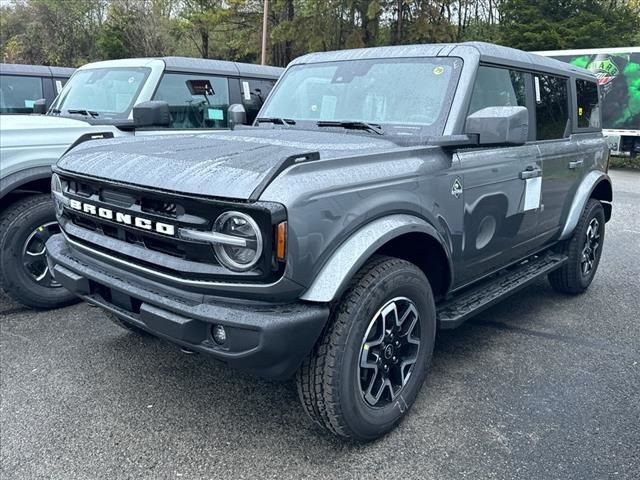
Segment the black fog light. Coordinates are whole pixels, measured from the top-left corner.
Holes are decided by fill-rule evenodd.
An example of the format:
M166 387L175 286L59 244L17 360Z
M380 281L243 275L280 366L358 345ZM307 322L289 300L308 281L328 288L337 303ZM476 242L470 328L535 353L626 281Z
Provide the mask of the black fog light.
M227 338L226 332L224 327L221 325L214 325L212 328L212 335L214 340L216 344L220 345L224 344Z

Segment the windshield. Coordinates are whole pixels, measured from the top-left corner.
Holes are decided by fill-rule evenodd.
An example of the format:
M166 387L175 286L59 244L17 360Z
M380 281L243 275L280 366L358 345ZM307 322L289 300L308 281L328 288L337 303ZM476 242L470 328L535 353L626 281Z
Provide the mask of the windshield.
M258 116L265 119L274 118L293 120L296 126L307 128L311 125L318 128L328 122L363 122L382 126L386 135L436 135L441 134L463 60L452 58L402 58L389 59L354 60L292 66L285 74ZM295 125L290 120L287 125Z
M127 119L135 101L150 71L150 68L142 68L124 67L122 68L97 68L77 71L71 78L63 91L51 107L50 113L89 115L101 119Z

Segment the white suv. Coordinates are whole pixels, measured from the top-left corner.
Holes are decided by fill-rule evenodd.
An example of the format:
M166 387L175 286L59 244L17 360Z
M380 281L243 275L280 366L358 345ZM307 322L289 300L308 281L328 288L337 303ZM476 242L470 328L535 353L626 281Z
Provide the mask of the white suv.
M280 68L223 61L175 57L104 61L85 65L75 72L45 115L0 115L0 285L5 292L24 305L36 308L54 308L72 302L75 298L55 281L47 268L44 245L49 236L58 231L50 195L51 166L66 151L83 142L126 136L141 136L175 134L198 134L231 128L236 124L251 123L269 92L282 72ZM44 99L36 103L33 111L43 113L45 103Z

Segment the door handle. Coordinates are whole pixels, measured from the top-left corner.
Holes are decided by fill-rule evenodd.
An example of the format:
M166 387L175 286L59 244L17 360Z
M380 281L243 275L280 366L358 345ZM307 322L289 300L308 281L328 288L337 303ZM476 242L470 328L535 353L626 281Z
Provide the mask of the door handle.
M577 161L573 161L569 162L569 169L575 169L583 166L584 161L583 160L579 160Z
M519 177L524 180L538 177L542 176L542 170L539 168L531 166L528 166L524 171L520 172Z

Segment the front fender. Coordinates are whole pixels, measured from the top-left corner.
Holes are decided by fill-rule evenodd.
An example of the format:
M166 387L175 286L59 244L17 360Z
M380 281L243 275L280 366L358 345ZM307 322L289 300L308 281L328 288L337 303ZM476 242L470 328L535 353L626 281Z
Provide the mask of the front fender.
M602 182L607 182L611 186L611 180L608 175L600 171L590 171L585 177L579 186L575 194L561 234L559 240L563 240L570 237L577 225L581 215L587 202L598 185Z
M434 238L442 245L446 252L450 252L441 236L433 226L421 218L405 214L396 214L374 220L358 230L339 246L322 268L310 286L300 298L312 302L330 302L339 297L355 274L376 251L386 243L394 238L407 233L424 233ZM448 254L450 273L452 268Z

